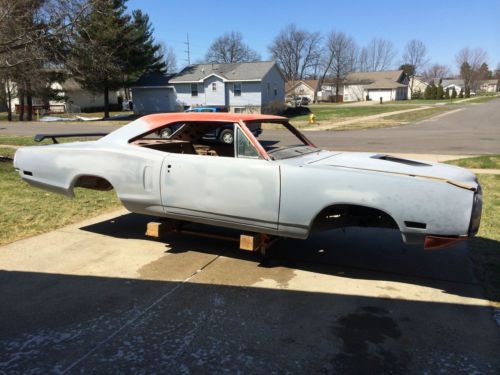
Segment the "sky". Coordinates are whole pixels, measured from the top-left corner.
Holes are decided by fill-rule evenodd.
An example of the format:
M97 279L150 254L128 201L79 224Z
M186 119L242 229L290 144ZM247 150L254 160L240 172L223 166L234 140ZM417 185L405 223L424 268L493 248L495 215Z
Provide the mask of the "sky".
M405 44L412 39L419 39L427 45L429 61L447 65L456 73L455 56L462 47L480 47L487 51L490 69L495 68L500 62L500 0L433 0L394 1L374 0L369 1L349 0L317 0L311 1L284 0L214 0L210 1L186 0L129 0L128 9L140 9L148 14L154 28L155 39L173 48L176 55L178 68L182 68L187 64L186 39L189 33L191 57L191 63L201 60L212 41L226 32L237 31L242 32L244 41L253 49L260 53L264 60L270 59L268 47L280 30L291 23L310 31L317 31L324 35L333 30L342 31L352 36L361 47L365 45L373 38L384 38L392 41L398 52L394 61L395 68L399 65Z

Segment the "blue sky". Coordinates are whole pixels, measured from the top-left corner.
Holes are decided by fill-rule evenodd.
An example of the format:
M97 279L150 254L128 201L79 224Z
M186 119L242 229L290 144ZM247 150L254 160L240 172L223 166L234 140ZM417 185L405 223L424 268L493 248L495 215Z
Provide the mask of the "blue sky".
M361 1L345 0L341 1L273 0L231 0L206 1L190 0L129 0L128 9L141 9L148 14L155 29L155 38L172 47L177 55L178 68L182 68L186 63L185 44L186 34L189 33L192 62L202 58L211 42L217 37L228 31L234 30L243 33L245 42L260 53L264 59L270 58L267 47L278 32L289 23L294 23L303 28L325 34L331 30L340 30L352 35L361 47L375 37L390 39L398 50L395 64L399 63L405 43L413 38L422 40L427 46L431 61L448 65L456 72L455 55L463 46L480 47L488 51L488 63L492 69L500 63L500 0L443 0L385 1L381 0Z

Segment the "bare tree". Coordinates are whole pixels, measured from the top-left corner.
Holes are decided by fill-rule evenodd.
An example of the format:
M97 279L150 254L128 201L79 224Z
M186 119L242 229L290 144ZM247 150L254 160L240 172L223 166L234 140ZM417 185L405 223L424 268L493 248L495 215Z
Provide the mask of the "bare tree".
M319 33L300 29L294 24L290 24L282 30L274 39L272 43L268 48L271 54L273 59L277 61L285 76L289 81L304 79L307 74L313 74L317 71L320 57L320 45L321 37Z
M359 57L359 71L381 71L389 69L391 66L396 53L396 51L392 42L388 40L378 38L374 38L368 45L361 50Z
M239 32L232 31L216 39L209 48L205 56L206 62L223 63L232 63L253 61L260 60L260 55L243 42L243 35Z
M163 61L165 65L165 70L167 74L175 73L177 70L177 61L175 53L172 47L168 46L165 43L161 42L159 44L160 47L157 53L158 55L163 57Z
M449 67L448 66L435 63L423 72L424 77L427 79L435 79L433 78L441 79L445 78L450 77L451 73L451 71Z
M413 39L406 44L405 49L402 56L403 60L403 64L408 64L413 66L415 70L415 74L420 74L425 66L429 61L427 57L427 48L423 42L419 40Z
M46 56L37 56L25 53L35 44L39 50L49 51L53 56L65 54L65 50L61 45L73 35L74 26L89 8L88 0L26 0L20 1L0 0L0 57L0 69L6 69L15 67L33 59L46 60Z
M481 48L474 48L466 47L461 49L456 56L456 62L459 69L461 73L461 77L465 80L466 89L476 89L478 78L479 80L481 74L480 69L483 64L486 63L487 57L487 52Z
M356 62L356 57L358 48L353 38L341 32L332 31L328 36L324 49L323 57L324 57L322 65L324 69L319 85L320 88L327 74L335 77L336 93L336 100L338 103L339 95L339 87L342 81L348 73L354 70Z

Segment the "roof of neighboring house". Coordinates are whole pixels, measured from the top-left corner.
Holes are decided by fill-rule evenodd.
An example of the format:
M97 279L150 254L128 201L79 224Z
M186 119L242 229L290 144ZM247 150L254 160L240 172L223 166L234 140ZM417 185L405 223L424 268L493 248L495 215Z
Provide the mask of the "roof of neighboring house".
M480 84L497 85L499 82L499 80L498 79L491 79L487 80L484 80L480 81Z
M285 84L285 92L288 92L296 88L296 87L302 83L308 86L314 91L318 90L318 88L319 80L295 80L293 81L287 81Z
M152 72L144 74L134 83L133 87L161 87L168 86L170 80L175 74L165 74L158 72Z
M403 70L395 70L393 71L365 72L354 72L347 75L345 82L346 85L350 85L363 84L366 88L377 89L385 89L403 87L407 86L399 82L403 74Z
M188 66L172 78L168 83L190 83L201 82L206 78L212 75L218 76L226 81L261 81L267 73L276 65L274 61L258 61L256 62L233 63L225 64L197 64Z
M444 87L446 87L452 85L463 87L465 84L463 79L454 79L448 80L444 79L441 81L441 85Z
M69 78L64 81L65 82L60 83L62 90L69 92L75 91L82 90L82 88L81 86L76 80L72 78Z

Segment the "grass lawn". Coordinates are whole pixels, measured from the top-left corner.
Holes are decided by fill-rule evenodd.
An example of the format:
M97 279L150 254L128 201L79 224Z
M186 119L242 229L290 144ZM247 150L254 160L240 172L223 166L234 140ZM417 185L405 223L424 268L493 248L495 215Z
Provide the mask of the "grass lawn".
M23 181L15 170L10 162L0 162L0 245L45 232L92 217L110 210L120 207L120 203L117 198L114 191L102 192L79 188L75 189L76 198L72 199L32 187ZM15 150L6 148L0 148L0 155L12 157Z
M451 110L450 108L442 107L434 107L431 108L415 111L384 117L384 118L380 120L387 120L392 123L396 122L401 124L406 123L419 121L439 114L447 112Z
M488 102L499 98L499 96L491 95L480 95L482 96L477 96L471 99L464 102L463 103L466 104L475 104ZM457 104L461 104L461 103L457 103Z
M462 167L476 169L500 169L500 155L486 155L484 156L475 157L471 158L459 159L449 161L446 163L456 165Z
M323 122L333 122L356 117L367 116L396 111L407 109L414 109L414 107L396 106L375 105L351 107L343 107L339 105L338 107L311 107L311 111L316 117L316 122L320 123ZM299 115L291 118L292 122L307 122L309 119L309 115Z
M480 229L476 237L469 242L469 250L473 261L477 276L483 284L487 298L491 301L496 302L496 307L500 307L500 203L500 175L477 175L483 190L483 209Z

